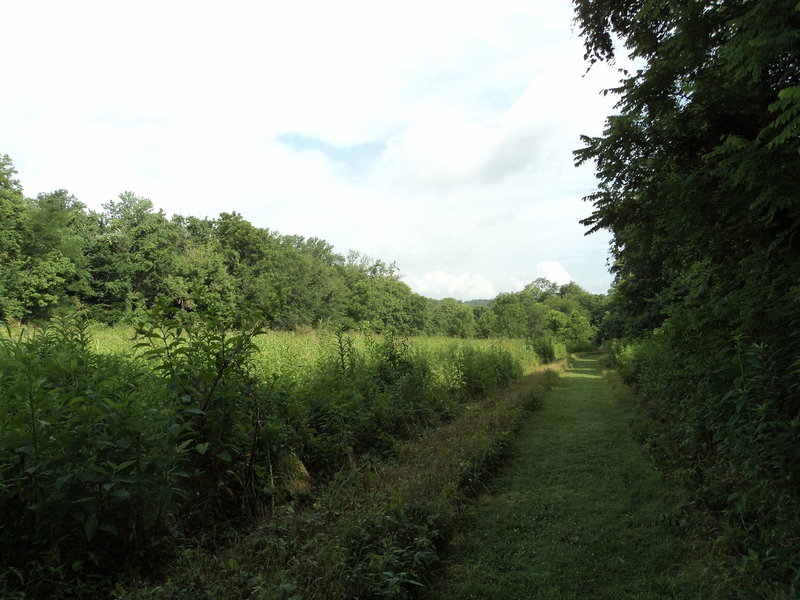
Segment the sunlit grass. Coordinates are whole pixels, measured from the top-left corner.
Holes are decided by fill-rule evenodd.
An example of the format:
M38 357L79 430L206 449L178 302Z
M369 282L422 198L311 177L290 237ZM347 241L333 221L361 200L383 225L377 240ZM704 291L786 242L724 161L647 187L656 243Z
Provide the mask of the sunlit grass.
M99 324L94 324L90 326L89 331L91 338L91 347L95 352L110 354L123 354L131 352L135 343L135 338L134 327L127 325L119 325L112 327Z
M258 360L260 369L264 375L289 371L301 371L314 363L322 354L335 346L336 341L334 332L322 330L284 331L271 330L255 339L259 349ZM434 359L433 363L441 362L443 356L459 348L472 347L482 349L497 347L507 350L524 368L526 374L531 373L540 362L525 340L504 338L480 339L474 338L464 339L441 336L412 336L404 339L412 350ZM107 326L95 324L90 327L93 350L111 354L133 352L136 341L133 327L128 325ZM350 331L347 336L357 348L362 348L377 336Z

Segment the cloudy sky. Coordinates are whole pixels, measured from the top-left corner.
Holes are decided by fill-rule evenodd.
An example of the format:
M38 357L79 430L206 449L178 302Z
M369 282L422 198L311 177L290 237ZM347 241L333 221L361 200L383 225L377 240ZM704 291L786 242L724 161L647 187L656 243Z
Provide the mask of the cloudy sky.
M597 65L587 74L569 0L405 0L401 3L376 0L204 1L73 2L28 0L4 4L0 50L5 59L0 94L0 153L10 154L28 196L64 187L94 210L126 189L148 198L167 213L213 217L223 211L237 211L259 227L328 240L341 254L353 249L397 265L410 287L430 297L489 298L543 276L559 282L574 280L592 292L605 292L611 280L606 268L608 234L585 235L579 220L591 212L582 198L596 186L591 165L575 169L571 152L580 145L579 134L599 134L615 100L599 93L619 80L617 71Z

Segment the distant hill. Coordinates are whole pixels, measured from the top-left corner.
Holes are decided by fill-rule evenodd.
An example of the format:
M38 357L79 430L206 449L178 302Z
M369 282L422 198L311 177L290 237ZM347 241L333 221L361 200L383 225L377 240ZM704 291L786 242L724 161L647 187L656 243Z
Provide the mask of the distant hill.
M491 300L487 299L472 299L474 300L470 300L463 302L463 303L473 307L478 307L487 306Z

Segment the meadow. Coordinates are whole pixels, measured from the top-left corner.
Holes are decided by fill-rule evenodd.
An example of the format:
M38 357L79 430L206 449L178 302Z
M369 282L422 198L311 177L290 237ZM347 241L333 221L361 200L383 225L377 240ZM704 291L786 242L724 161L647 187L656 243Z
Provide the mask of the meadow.
M296 331L269 330L255 339L258 350L257 362L265 373L290 370L302 370L315 362L331 345L336 336L336 330L302 328ZM484 349L501 348L509 352L523 367L526 373L531 372L541 361L529 339L503 337L489 338L457 338L445 336L414 335L401 337L415 351L436 361L447 355L455 347L468 347ZM136 341L135 326L120 324L112 326L91 322L88 326L92 349L96 352L106 354L127 354L133 352ZM363 349L370 338L379 339L381 334L351 331L344 334L357 347ZM566 348L556 348L559 358L566 355ZM21 327L17 326L9 331L19 334Z
M329 332L265 332L255 323L232 324L213 317L188 320L162 306L132 326L102 327L74 318L58 320L40 328L8 329L0 341L0 512L5 515L0 537L0 589L4 596L100 598L135 581L155 579L188 548L217 547L236 532L316 502L328 492L396 460L402 445L457 421L494 390L518 380L540 363L535 353L521 340L465 340L442 338L403 338L388 334ZM467 482L483 463L477 459L456 461ZM503 440L490 431L477 445L491 449Z

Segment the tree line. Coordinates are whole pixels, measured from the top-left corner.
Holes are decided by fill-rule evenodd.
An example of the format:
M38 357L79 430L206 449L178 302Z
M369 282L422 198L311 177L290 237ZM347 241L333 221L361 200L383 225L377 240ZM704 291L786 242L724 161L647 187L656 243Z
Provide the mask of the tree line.
M399 277L397 266L352 251L342 256L325 240L285 234L255 226L237 212L224 212L214 219L175 215L169 218L148 199L126 192L103 205L101 212L90 210L66 190L43 193L34 198L25 198L10 157L0 154L0 264L0 319L20 321L46 320L55 315L81 311L94 320L112 324L123 321L165 299L183 310L227 314L262 313L270 327L285 329L304 327L369 328L376 331L389 330L404 334L434 334L461 337L520 337L547 336L577 344L588 344L596 338L605 310L604 296L590 294L574 283L560 286L541 278L520 292L503 294L481 306L474 307L451 298L436 301L414 293Z
M640 67L624 76L618 88L618 113L608 118L602 136L584 138L584 147L575 153L579 162L595 161L600 186L590 197L595 212L583 223L612 231L615 281L610 297L609 335L627 339L615 346L615 357L624 374L636 384L647 407L671 429L677 455L684 459L694 502L719 517L718 541L738 554L737 568L744 578L768 578L780 588L758 597L796 597L800 592L800 310L800 5L795 0L690 2L671 0L661 2L574 0L588 61L613 61L621 42Z

